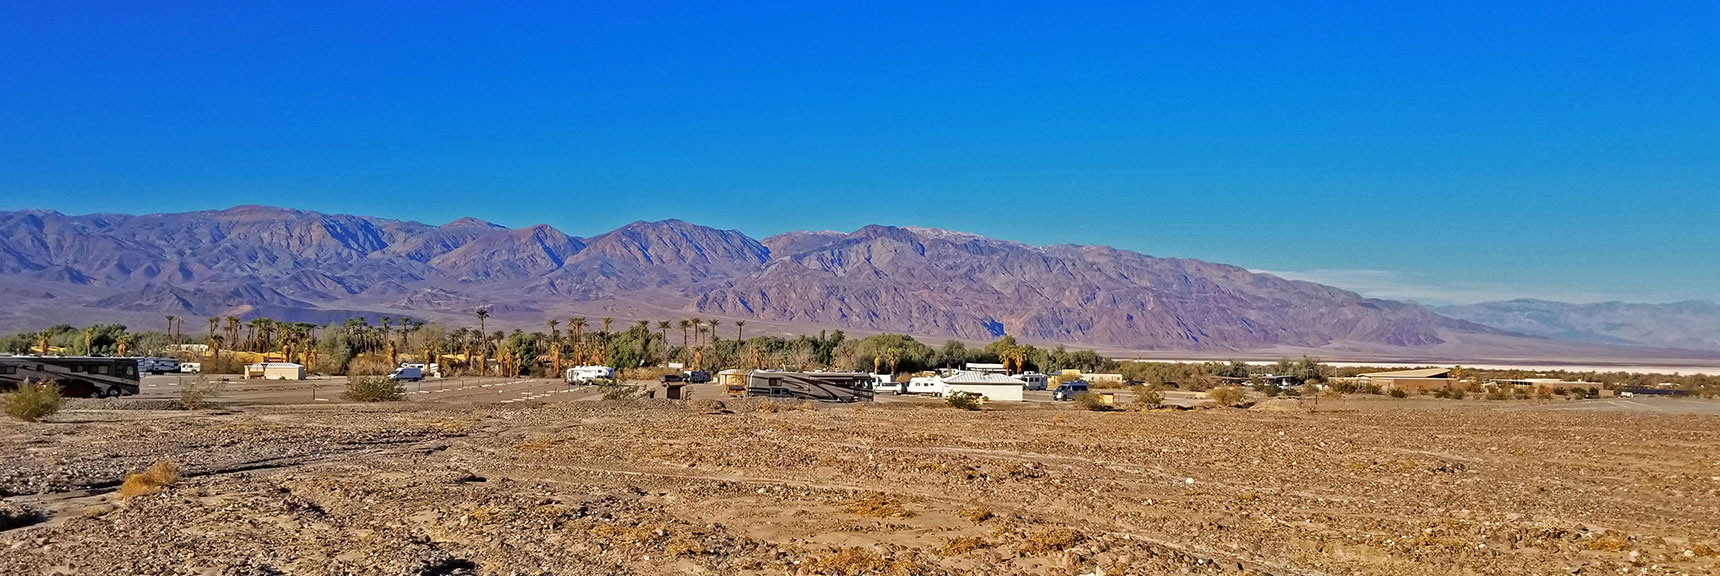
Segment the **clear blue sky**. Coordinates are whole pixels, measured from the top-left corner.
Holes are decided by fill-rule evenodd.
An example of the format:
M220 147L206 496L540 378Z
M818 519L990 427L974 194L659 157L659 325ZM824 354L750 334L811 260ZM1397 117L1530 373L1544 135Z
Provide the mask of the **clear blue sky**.
M995 3L981 9L924 3L586 2L527 7L474 3L144 3L0 2L0 209L47 208L71 213L183 211L253 203L439 222L470 215L517 227L544 222L583 236L633 220L675 217L761 236L792 229L852 229L871 223L944 227L1033 243L1108 244L1156 255L1196 257L1429 300L1521 296L1657 301L1720 296L1720 2L1366 2L1320 8L1198 1L1198 7Z

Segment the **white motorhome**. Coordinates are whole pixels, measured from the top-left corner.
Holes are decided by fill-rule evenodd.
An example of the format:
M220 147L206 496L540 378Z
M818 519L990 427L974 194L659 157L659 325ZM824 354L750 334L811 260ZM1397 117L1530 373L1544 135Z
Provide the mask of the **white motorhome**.
M148 372L152 374L175 373L180 371L179 363L176 359L166 358L148 358L139 360L139 366L141 371Z
M614 375L613 369L607 366L578 366L566 370L564 374L564 381L569 384L589 383L594 381L612 379Z
M941 396L945 394L946 390L946 386L942 378L937 376L912 377L903 388L903 393L910 394L927 394L935 396Z
M1013 376L1016 378L1025 382L1024 390L1044 390L1048 389L1049 377L1045 374L1034 372L1029 372Z
M179 364L179 373L202 373L202 366L200 362L185 362Z

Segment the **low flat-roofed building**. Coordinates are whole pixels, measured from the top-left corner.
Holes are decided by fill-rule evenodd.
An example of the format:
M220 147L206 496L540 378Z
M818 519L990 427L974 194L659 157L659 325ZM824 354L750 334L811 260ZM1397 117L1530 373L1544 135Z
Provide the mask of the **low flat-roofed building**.
M976 363L970 362L964 364L963 368L965 371L985 373L1002 374L1008 373L1004 364L998 363Z
M1602 383L1582 381L1569 381L1553 378L1529 378L1527 379L1493 379L1488 382L1492 385L1509 385L1519 387L1546 387L1554 389L1584 389L1599 390L1604 387Z
M1416 393L1436 389L1448 389L1454 387L1459 383L1458 379L1450 377L1451 370L1440 368L1425 368L1360 374L1356 377L1383 390L1402 390L1409 393Z
M977 393L994 402L1023 402L1023 390L1026 385L1025 381L1007 375L978 372L961 372L954 375L944 378L945 394L953 394L959 392Z

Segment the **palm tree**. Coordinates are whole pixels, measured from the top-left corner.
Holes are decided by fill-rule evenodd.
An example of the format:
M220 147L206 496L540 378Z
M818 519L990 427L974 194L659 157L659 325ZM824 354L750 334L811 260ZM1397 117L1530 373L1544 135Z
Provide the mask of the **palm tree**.
M478 331L480 338L478 355L479 363L479 375L482 377L487 370L487 342L481 339L485 333L485 322L490 313L486 308L478 308L475 313L480 324Z
M657 325L661 338L662 354L665 362L667 362L668 356L667 331L672 323L665 321L658 321Z
M172 336L174 324L178 319L178 317L173 315L166 315L165 317L167 324L167 328L165 336L167 337L171 344L173 340ZM44 349L44 355L45 353L45 347Z
M736 320L735 324L737 331L736 341L744 341L743 334L743 329L747 321L741 320Z
M551 319L546 322L550 330L549 341L551 343L552 359L552 371L557 378L562 374L561 365L561 347L559 328L560 321L555 319Z
M687 362L690 349L688 345L688 332L692 322L691 320L683 319L679 323L683 333L683 362Z
M130 334L122 331L116 336L116 354L119 356L126 356L128 353L132 338Z
M570 329L572 341L572 351L575 357L575 362L579 364L584 364L583 347L583 333L588 320L584 317L572 317L570 323Z
M708 332L711 338L710 342L714 347L714 342L721 339L718 335L718 327L722 322L714 319L708 322Z
M239 341L238 331L240 326L240 319L236 316L227 316L225 319L228 335L227 342L237 346Z
M884 361L889 364L892 377L896 374L898 365L900 360L900 352L895 348L890 348L884 351Z
M208 328L206 336L212 343L214 338L217 334L220 323L220 317L211 317L207 319L208 324ZM214 358L216 350L216 346L211 343L210 350L210 356Z
M702 347L702 327L704 324L704 320L696 317L691 320L694 330L694 347Z

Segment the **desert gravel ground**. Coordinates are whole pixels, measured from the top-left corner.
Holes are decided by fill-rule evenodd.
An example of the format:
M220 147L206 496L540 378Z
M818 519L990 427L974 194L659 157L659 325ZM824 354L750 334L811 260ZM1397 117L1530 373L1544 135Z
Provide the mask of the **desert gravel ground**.
M0 574L1392 574L1720 574L1720 415L1646 411L1533 409L1528 402L1361 402L1313 413L1296 408L1095 413L1045 403L968 413L929 403L821 406L761 401L525 401L502 405L419 401L385 404L231 404L213 411L161 410L161 399L77 404L44 424L0 423ZM181 464L183 479L159 492L122 499L116 490L126 476L164 460Z

